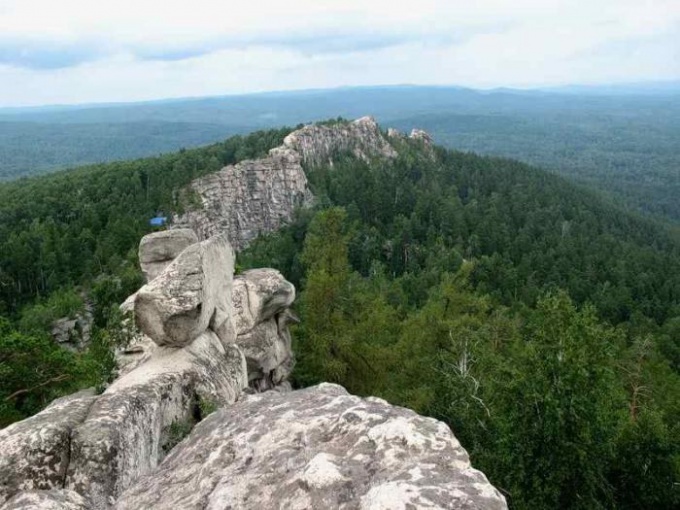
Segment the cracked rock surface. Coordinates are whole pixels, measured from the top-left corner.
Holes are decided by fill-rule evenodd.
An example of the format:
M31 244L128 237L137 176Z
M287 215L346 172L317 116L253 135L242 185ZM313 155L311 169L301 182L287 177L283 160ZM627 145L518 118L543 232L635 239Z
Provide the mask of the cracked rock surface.
M303 167L332 163L339 153L349 153L366 161L372 158L393 158L398 155L373 118L363 117L352 122L327 125L317 124L306 126L289 134L280 147L272 149L267 157L255 160L248 160L228 166L217 172L200 178L192 182L187 190L201 205L172 219L176 227L187 227L193 229L202 240L220 233L226 233L233 247L238 251L244 248L260 234L273 232L291 220L295 209L311 205L313 199Z
M189 437L173 450L158 468L123 493L114 507L118 510L138 510L151 508L214 509L261 509L265 508L390 510L418 508L495 510L506 508L505 500L482 473L471 467L467 454L445 424L375 398L364 399L350 395L339 385L323 385L287 393L271 392L250 396L212 415L197 426Z

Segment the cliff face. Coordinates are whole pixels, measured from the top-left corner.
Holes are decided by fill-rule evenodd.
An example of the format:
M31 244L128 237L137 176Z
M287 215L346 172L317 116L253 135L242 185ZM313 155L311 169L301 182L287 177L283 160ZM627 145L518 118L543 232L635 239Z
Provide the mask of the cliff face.
M201 239L206 239L218 233L226 233L235 249L240 250L261 233L275 231L291 219L294 208L311 204L312 196L307 185L307 179L302 168L300 154L288 148L283 147L272 150L267 158L256 160L247 160L196 180L190 186L190 190L199 200L200 206L180 216L175 216L174 221L175 226L192 228Z
M310 205L313 200L303 166L331 163L338 153L349 152L362 159L377 157L391 158L397 155L388 138L382 134L377 123L371 117L365 117L349 123L339 123L328 125L310 125L293 132L286 137L282 146L272 149L267 158L244 161L194 181L188 190L201 205L185 213L174 217L174 225L193 229L201 240L225 232L237 252L260 234L275 231L291 219L295 208Z

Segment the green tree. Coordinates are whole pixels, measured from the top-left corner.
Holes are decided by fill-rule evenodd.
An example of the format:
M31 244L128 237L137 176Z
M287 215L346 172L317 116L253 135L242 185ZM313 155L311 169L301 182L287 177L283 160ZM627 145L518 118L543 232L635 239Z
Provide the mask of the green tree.
M346 325L348 317L351 313L351 298L349 286L351 274L348 262L346 214L342 208L332 208L318 213L311 222L302 254L302 262L307 268L305 289L301 297L302 314L304 329L300 328L299 348L298 349L300 366L297 374L300 383L305 384L322 381L341 382L348 373L351 341L347 334Z
M520 345L513 378L507 381L507 390L502 395L497 457L498 463L493 470L501 487L508 491L514 508L573 508L592 509L609 507L613 496L606 472L612 460L617 427L625 401L615 370L615 358L622 341L619 332L599 323L592 308L587 306L579 311L564 292L559 292L540 299L535 311L531 312L524 330L524 344Z
M53 399L79 387L84 376L77 355L58 346L49 337L23 334L9 329L6 324L0 331L0 428L16 420L37 412Z

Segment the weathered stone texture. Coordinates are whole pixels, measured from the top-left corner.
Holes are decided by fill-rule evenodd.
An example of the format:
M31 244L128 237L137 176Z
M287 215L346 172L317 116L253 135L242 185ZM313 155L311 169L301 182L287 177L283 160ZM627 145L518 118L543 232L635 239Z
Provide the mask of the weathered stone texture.
M64 484L71 453L71 438L74 431L85 419L96 397L92 391L85 391L56 400L40 413L20 422L8 426L0 431L0 503L4 502L19 491L60 488Z
M225 235L220 235L190 246L180 253L178 257L169 264L162 273L138 291L134 301L134 312L136 323L140 330L158 344L179 347L186 346L209 327L216 333L225 344L233 342L234 333L231 321L231 287L234 268L234 253Z
M193 229L201 239L207 239L219 233L226 233L235 250L240 250L260 234L275 231L291 219L295 208L310 204L313 197L307 186L307 179L302 168L300 155L291 150L281 149L273 149L267 158L242 162L196 180L190 186L191 190L200 197L201 207L174 218L174 223L179 226L187 226Z
M342 153L350 153L364 160L396 157L397 153L380 130L378 124L369 116L349 123L319 124L309 125L291 133L285 138L282 146L272 149L266 158L244 161L193 181L190 187L190 193L200 198L200 207L173 218L176 227L191 227L203 240L220 233L226 233L231 243L237 251L245 247L260 234L272 232L290 221L296 208L310 205L314 199L308 187L303 165L333 164L333 159Z
M185 441L175 448L157 469L122 494L114 507L119 510L139 510L151 508L181 508L187 510L222 509L230 508L243 510L269 508L390 510L416 508L500 510L506 508L505 500L480 471L471 468L467 454L445 424L374 398L363 399L350 395L340 386L324 384L316 387L284 394L272 392L251 396L221 410L199 424Z
M92 507L89 501L75 491L53 489L55 490L42 490L26 491L18 494L6 503L0 507L0 510L90 510Z
M147 282L151 281L155 278L187 247L198 242L198 238L192 229L175 229L162 231L149 234L143 237L140 243L138 254L141 268Z
M382 134L376 121L371 117L363 117L349 123L337 123L329 125L319 124L308 125L288 135L284 140L284 147L292 149L301 155L303 164L310 165L333 164L333 158L343 152L348 152L363 160L368 160L372 158L392 158L397 156L396 151Z

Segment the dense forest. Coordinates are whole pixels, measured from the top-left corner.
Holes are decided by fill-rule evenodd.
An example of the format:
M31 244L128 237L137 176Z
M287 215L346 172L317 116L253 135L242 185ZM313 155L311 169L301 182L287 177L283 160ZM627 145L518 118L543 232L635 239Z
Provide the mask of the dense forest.
M218 141L228 135L334 117L356 118L370 113L383 124L407 130L417 127L429 131L438 143L453 149L509 157L531 163L598 188L637 210L658 215L676 222L680 221L680 162L676 142L680 134L680 88L676 84L665 89L599 89L532 91L506 90L483 91L448 87L367 87L151 102L134 104L17 109L0 109L0 181L70 166L149 156Z
M440 144L455 149L490 155L501 155L537 165L569 178L576 180L608 194L622 203L641 212L651 213L680 223L680 161L677 140L680 135L680 110L675 99L668 102L639 100L639 104L628 106L572 110L568 108L530 112L520 111L481 115L452 112L423 115L392 121L391 125L407 129L415 125L428 130Z
M294 374L298 387L331 380L360 395L376 395L447 422L470 454L473 461L505 495L513 508L678 508L680 496L680 241L663 225L628 212L591 191L523 163L424 146L420 141L395 142L400 156L394 160L361 161L338 153L332 165L305 169L318 202L313 209L300 211L292 225L257 241L237 257L239 268L270 266L280 269L300 290L297 306L302 320L293 333L298 364ZM116 339L117 305L141 283L135 249L153 214L182 209L180 189L194 178L232 162L264 154L290 131L285 129L235 137L212 146L149 159L87 167L0 185L0 316L0 426L37 411L52 398L81 386L104 385L111 374L110 346ZM93 304L96 328L89 352L72 353L55 346L48 334L49 324L57 317L74 314L86 300Z
M248 129L206 123L164 122L153 121L122 123L91 123L60 125L31 122L0 122L0 180L7 180L28 175L37 175L55 169L119 160L133 159L175 151L183 147L193 147L215 142L230 135L252 131Z

